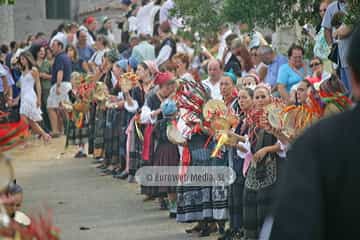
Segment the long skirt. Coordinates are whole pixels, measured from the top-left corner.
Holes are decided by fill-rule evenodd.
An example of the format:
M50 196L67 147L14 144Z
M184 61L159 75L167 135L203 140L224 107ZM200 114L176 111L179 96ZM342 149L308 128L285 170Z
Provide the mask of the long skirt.
M156 167L164 167L168 166L173 167L179 166L180 156L179 154L177 145L175 145L171 143L162 143L157 146L157 147L153 156L154 161L153 162L153 166ZM155 186L151 188L152 190L151 196L162 197L166 196L169 193L176 193L176 186Z
M112 164L119 164L121 156L120 149L121 121L120 120L120 110L116 109L108 109L106 112L106 119L104 136L105 146L105 164L109 165ZM121 137L125 137L124 135Z
M129 167L128 165L129 170L129 174L135 176L136 172L141 166L142 157L143 143L140 139L136 131L135 123L133 123L134 125L132 131L130 132L131 136L130 138L129 155ZM138 130L141 131L141 129Z
M245 233L245 239L257 239L259 235L262 226L266 218L270 213L272 205L274 201L275 193L280 166L282 163L282 159L278 157L274 156L266 162L262 164L252 165L249 169L245 180L243 216Z
M94 157L103 157L104 151L104 137L105 121L106 113L105 111L100 109L96 109L95 117L94 130Z
M242 171L243 165L243 159L239 158L240 157L235 157L233 161L232 168L235 172L237 176L235 182L230 186L229 203L229 212L230 228L237 231L241 229L242 228L243 206L243 196L245 177L244 179Z
M85 119L84 124L81 128L76 127L75 123L74 122L69 120L67 123L68 125L67 127L67 131L66 135L67 137L66 141L66 145L75 145L86 144L88 141L88 125Z
M94 152L94 147L95 131L95 127L96 109L96 105L95 103L91 103L90 108L88 115L89 122L88 125L88 154L93 154Z
M226 187L220 186L213 187L191 186L179 186L177 190L177 216L176 220L179 222L191 222L207 220L208 221L223 220L227 219L228 215L227 203L228 199L228 191ZM207 140L207 136L201 135L194 135L189 143L189 147L191 158L190 166L214 166L214 159L210 159L211 152L211 148L203 148ZM218 161L215 165L219 163Z

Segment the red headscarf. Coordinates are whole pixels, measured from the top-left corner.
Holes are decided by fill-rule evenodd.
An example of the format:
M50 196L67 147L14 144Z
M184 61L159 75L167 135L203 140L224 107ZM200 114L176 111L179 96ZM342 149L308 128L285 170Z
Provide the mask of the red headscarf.
M157 85L162 85L168 82L173 79L174 79L174 75L170 72L159 72L156 76L154 82Z

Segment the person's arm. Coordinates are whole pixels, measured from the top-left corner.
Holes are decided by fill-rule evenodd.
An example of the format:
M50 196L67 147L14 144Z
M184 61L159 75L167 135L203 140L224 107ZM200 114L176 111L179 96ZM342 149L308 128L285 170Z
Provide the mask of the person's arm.
M60 95L60 87L63 79L64 73L64 71L63 70L59 70L57 73L57 77L56 80L57 78L56 87L56 91L57 95Z
M51 74L45 73L46 72L41 72L39 76L40 76L41 79L47 80L51 80Z
M162 47L156 59L156 63L158 67L159 66L161 65L170 59L172 49L171 48L169 45L164 45L166 46Z
M352 28L351 27L346 25L343 25L339 27L334 33L335 37L339 38L337 39L342 39L346 38L350 36L352 32Z
M301 137L300 137L288 152L288 158L285 163L283 171L283 175L280 175L278 185L278 194L276 198L273 215L273 224L271 234L269 239L274 240L301 240L305 239L310 240L325 239L324 220L324 207L325 209L322 175L320 172L321 163L319 161L322 156L319 152L320 143L316 129L312 129L308 131Z
M283 84L278 84L277 86L278 92L279 90L280 95L285 102L289 102L290 98L290 96L286 89L285 85Z
M147 124L149 123L154 124L156 122L157 118L157 116L161 113L161 109L160 109L153 111L146 105L144 105L141 110L140 120L142 124Z
M33 68L31 73L33 77L35 80L35 85L37 96L37 106L40 107L41 101L41 96L42 92L41 94L42 89L41 91L40 75L37 69Z
M330 9L328 8L323 18L321 26L323 27L325 31L324 32L326 41L329 47L330 46L331 46L333 42L332 29L331 20L332 22L332 17Z
M6 75L2 76L1 77L2 83L4 95L6 95L7 92L9 88L8 81Z
M132 98L129 92L126 92L125 94L124 92L125 100L124 106L127 111L132 113L136 113L137 109L138 111L139 106L137 101Z
M288 77L289 77L287 68L289 68L285 65L282 65L279 70L277 82L277 88L283 100L284 100L287 102L288 102L290 97L289 98L289 94L287 91L286 87L288 83Z
M266 154L271 153L276 153L281 151L281 149L280 144L276 143L276 144L269 146L264 147L258 150L254 155L254 159L255 161L259 161L263 159L266 155Z
M325 28L324 35L325 33L325 38L328 45L329 46L331 46L333 42L332 30L331 28L329 29Z

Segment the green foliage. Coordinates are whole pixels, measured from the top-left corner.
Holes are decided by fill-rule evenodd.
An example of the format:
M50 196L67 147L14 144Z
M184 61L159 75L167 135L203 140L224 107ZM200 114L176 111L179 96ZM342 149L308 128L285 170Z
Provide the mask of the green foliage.
M344 20L347 25L351 25L360 24L360 1L358 0L353 0L349 2L348 13L345 18L345 20Z
M286 24L292 24L297 20L301 25L314 22L319 21L318 11L317 11L319 4L319 0L224 0L223 15L225 20L231 22L236 22L240 21L248 24L252 26L256 25L269 27L273 28L277 25Z
M173 15L178 16L182 16L186 23L186 25L190 27L192 33L198 32L201 38L205 38L212 37L218 30L222 23L221 12L221 7L223 0L174 0L176 7L172 13Z

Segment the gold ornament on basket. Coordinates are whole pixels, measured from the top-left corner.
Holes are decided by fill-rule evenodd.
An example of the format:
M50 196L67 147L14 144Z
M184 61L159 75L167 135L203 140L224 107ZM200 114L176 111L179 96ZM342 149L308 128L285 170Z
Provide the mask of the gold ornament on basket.
M267 119L271 127L275 128L276 129L281 129L283 125L283 121L282 116L283 107L277 104L269 104L265 109L265 110L267 114Z
M90 109L90 105L87 103L83 101L79 102L77 102L73 104L73 109L78 112L83 113L89 112L87 111Z
M68 113L73 111L73 106L70 102L64 101L63 102L62 100L61 105L66 112L68 112Z
M96 87L95 92L93 96L94 100L101 102L105 101L107 99L108 95L107 88L105 84L106 83L101 82L97 82L96 85Z
M227 112L227 108L224 102L220 100L210 100L204 105L203 110L203 116L206 121L210 121L212 119L216 116L224 116Z
M129 72L122 75L119 81L120 87L121 85L121 90L124 92L128 92L133 88L138 85L139 78L136 74L132 72Z

